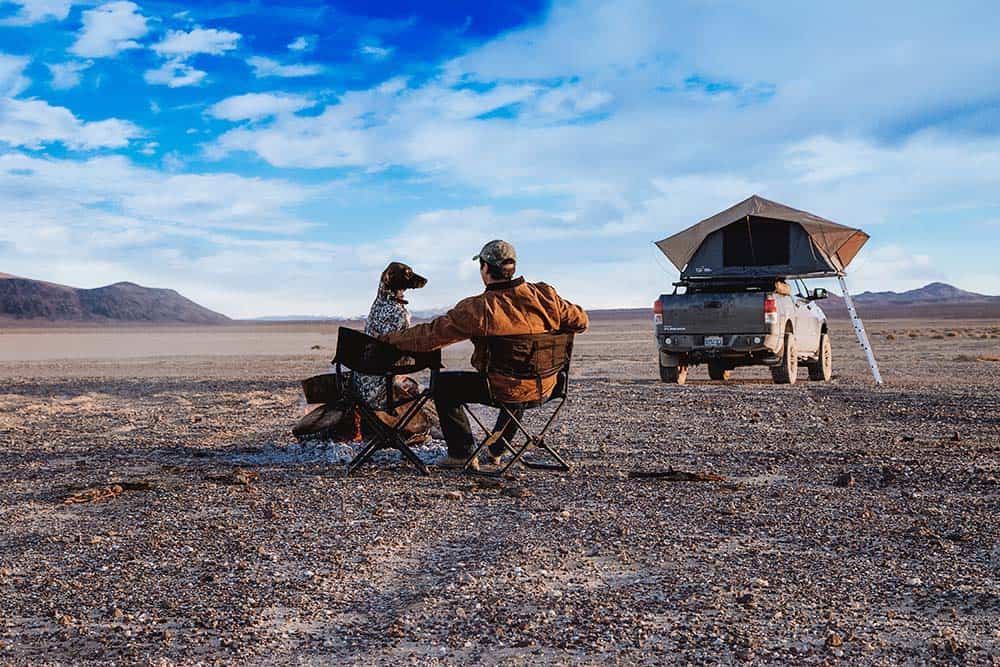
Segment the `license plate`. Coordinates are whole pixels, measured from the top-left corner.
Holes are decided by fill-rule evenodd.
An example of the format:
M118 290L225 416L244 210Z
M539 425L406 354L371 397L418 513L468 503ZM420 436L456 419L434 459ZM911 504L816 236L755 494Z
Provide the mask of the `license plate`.
M706 336L704 339L704 345L714 347L722 346L724 343L722 336Z

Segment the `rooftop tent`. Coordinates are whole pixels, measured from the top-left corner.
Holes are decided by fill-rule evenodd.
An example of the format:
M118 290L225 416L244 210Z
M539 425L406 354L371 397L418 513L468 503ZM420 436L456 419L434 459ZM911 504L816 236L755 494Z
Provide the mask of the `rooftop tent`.
M812 214L754 195L738 204L666 239L656 242L657 246L681 272L681 279L752 277L831 277L841 275L869 237L862 231L841 225Z

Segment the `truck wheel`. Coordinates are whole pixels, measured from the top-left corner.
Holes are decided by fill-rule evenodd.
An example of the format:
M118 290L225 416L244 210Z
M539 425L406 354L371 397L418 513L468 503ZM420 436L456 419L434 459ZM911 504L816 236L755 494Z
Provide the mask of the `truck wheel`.
M810 362L807 366L810 380L819 381L830 381L832 377L832 347L828 333L821 334L819 349L819 357L815 362Z
M797 348L794 333L788 332L785 336L783 356L780 365L771 368L772 378L776 384L794 384L797 379L798 367Z
M728 365L723 362L715 361L710 361L708 365L709 378L715 381L728 381L730 378L732 369Z
M685 365L671 366L666 366L660 365L660 380L667 383L672 383L682 385L686 383L689 368Z

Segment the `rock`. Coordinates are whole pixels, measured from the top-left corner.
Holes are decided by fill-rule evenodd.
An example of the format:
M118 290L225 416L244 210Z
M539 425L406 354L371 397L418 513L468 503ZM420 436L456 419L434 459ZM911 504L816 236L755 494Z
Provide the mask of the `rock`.
M459 491L448 491L443 494L444 498L451 500L462 500L463 494Z
M839 647L843 645L844 641L840 634L833 632L827 637L826 642L827 647Z
M835 486L840 487L847 488L855 486L855 479L852 474L844 472L838 475L834 483Z

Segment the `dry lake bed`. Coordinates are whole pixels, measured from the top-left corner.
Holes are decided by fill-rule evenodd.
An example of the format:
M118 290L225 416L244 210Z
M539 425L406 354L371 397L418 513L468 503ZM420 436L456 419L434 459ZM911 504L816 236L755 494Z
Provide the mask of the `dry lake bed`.
M329 324L240 325L219 327L0 329L0 664L286 664L785 663L1000 663L1000 321L868 321L886 384L875 389L847 322L834 322L835 380L775 387L764 369L736 371L730 383L710 382L700 367L685 387L660 384L650 321L601 321L577 341L570 401L552 439L574 466L569 474L520 472L514 480L489 485L451 471L424 477L388 458L345 479L342 444L297 445L289 430L302 411L297 380L328 368L337 329ZM722 476L720 481L689 482L630 478L629 472L671 469ZM461 346L445 355L449 367L465 368L469 347Z

